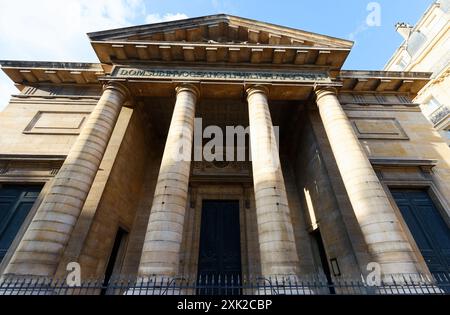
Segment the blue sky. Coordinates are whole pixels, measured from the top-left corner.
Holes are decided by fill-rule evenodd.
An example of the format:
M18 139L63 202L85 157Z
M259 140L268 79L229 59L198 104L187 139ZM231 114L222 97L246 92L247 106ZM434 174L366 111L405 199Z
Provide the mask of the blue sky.
M343 69L373 70L381 69L403 40L395 31L394 26L396 22L415 23L434 0L278 0L274 1L254 0L77 0L1 0L0 5L0 59L75 61L97 62L85 33L92 31L191 17L220 13L226 13L323 34L353 40L355 45ZM1 72L0 77L0 111L6 104L10 94L16 92L12 84ZM373 3L380 9L379 26L367 26L366 18L374 11Z

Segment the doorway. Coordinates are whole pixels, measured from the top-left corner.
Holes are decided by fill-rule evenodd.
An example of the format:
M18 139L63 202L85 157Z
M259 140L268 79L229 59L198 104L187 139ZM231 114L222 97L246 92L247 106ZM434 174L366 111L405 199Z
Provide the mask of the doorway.
M128 232L119 226L116 234L111 252L105 272L103 284L103 287L100 294L102 295L109 294L108 286L110 285L110 281L116 276L121 274L121 271L125 254L126 244L127 244ZM113 292L115 290L110 290Z
M427 264L429 269L432 274L447 273L450 269L450 230L443 218L430 197L426 191L422 190L391 189L391 192L412 235L418 246Z
M316 247L320 260L320 264L327 281L328 290L330 294L335 294L335 290L331 273L328 263L328 260L323 241L319 228L310 233L311 234L315 242Z
M198 285L197 294L241 294L241 278L242 274L241 265L240 232L239 209L239 200L203 200L202 207L199 254L197 280Z

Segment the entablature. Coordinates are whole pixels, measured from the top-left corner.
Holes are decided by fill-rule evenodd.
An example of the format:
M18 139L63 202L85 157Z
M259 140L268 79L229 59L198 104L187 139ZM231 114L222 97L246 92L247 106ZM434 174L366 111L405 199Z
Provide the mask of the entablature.
M99 85L98 77L106 75L100 63L84 63L62 62L25 61L5 60L1 60L0 65L5 74L17 85L18 89L22 91L27 86L31 86L44 83L50 83L61 86L71 86L75 85L89 88L93 85Z
M272 89L276 90L275 99L294 99L299 96L303 99L307 98L313 87L322 86L334 86L342 93L362 94L366 93L379 94L401 94L413 98L422 87L429 81L430 73L414 72L358 71L341 70L335 75L325 67L315 67L283 68L270 66L248 67L243 66L237 67L224 65L207 67L196 64L186 65L151 64L145 63L121 64L109 66L109 70L105 72L101 64L89 63L74 63L23 61L0 61L3 70L15 83L24 96L29 94L30 86L45 91L42 96L64 95L78 97L86 97L99 95L101 83L105 81L116 80L127 82L137 96L151 94L148 90L161 91L166 87L170 90L179 82L193 82L204 86L215 87L216 91L209 91L205 94L214 97L220 97L222 93L217 93L218 89L226 91L223 95L241 97L243 86L256 83L270 85ZM86 93L71 91L76 89L86 90ZM236 88L240 90L236 93L227 93Z
M357 71L351 70L341 70L337 78L343 84L340 92L364 93L368 92L383 93L403 93L408 94L413 97L427 84L430 79L431 73L425 72L404 72L382 71L365 71L361 70Z

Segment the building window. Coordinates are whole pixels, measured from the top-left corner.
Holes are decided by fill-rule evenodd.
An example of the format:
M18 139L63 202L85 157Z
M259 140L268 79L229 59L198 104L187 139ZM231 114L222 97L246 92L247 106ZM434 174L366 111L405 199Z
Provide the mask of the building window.
M424 24L422 30L423 33L428 34L429 34L431 29L432 29L434 25L432 25L432 24L437 16L438 15L434 14L432 16L428 18L428 19Z
M439 108L441 104L437 101L437 99L432 96L431 96L426 103L426 105L424 111L427 115L431 114Z
M407 51L409 55L413 58L415 57L417 53L421 51L425 45L424 44L428 41L427 36L418 30L412 33L408 41Z
M445 140L450 141L450 129L446 129L448 130L443 130L443 136Z
M411 60L411 57L409 53L405 50L404 50L396 63L393 69L395 71L403 71L409 64Z
M16 236L30 210L38 196L41 190L41 186L16 185L0 184L0 261L3 259Z
M402 57L397 64L397 66L399 70L403 70L408 66L408 62L405 57Z

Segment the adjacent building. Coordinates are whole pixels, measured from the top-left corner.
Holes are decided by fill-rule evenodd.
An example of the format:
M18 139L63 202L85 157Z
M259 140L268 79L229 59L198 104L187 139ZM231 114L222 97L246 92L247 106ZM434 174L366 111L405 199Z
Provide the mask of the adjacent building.
M421 108L424 114L447 142L450 146L450 80L449 76L450 72L450 0L438 0L432 4L414 26L404 23L397 23L396 29L404 39L402 45L398 48L384 68L388 71L421 71L432 72L432 76L430 82L419 92L414 101L421 104Z

